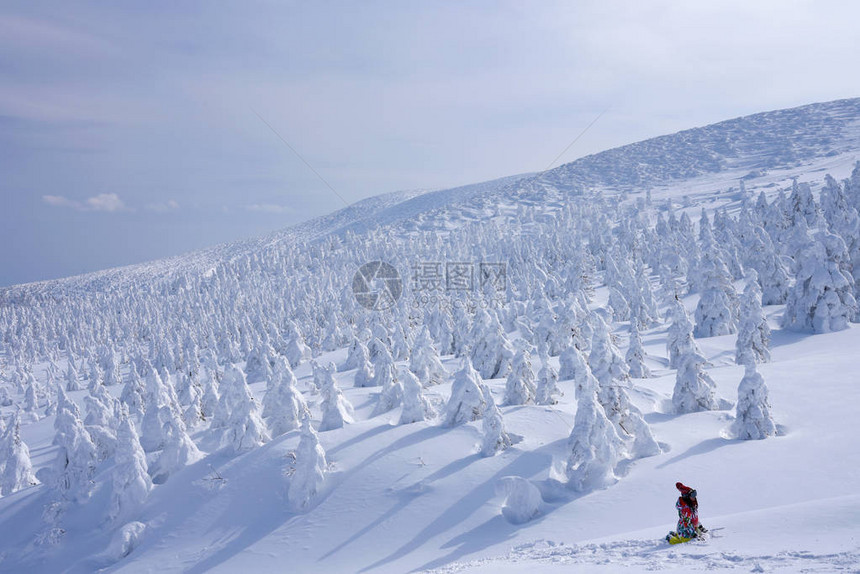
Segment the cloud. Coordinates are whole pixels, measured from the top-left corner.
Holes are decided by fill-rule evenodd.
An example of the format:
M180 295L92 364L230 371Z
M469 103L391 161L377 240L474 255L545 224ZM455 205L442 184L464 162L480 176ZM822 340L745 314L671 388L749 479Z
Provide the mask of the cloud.
M87 199L86 204L89 209L97 211L105 211L112 212L126 209L124 204L117 194L112 193L110 194L101 194Z
M87 198L83 202L67 198L63 196L49 195L43 195L42 200L49 205L56 207L71 208L80 211L101 211L108 212L125 211L129 210L117 194L113 193L101 194Z
M180 204L175 200L171 199L165 202L163 202L150 204L145 207L148 211L163 212L175 211L180 209Z
M252 211L270 213L280 214L293 212L294 210L287 206L275 204L269 204L252 204L244 206L245 210Z

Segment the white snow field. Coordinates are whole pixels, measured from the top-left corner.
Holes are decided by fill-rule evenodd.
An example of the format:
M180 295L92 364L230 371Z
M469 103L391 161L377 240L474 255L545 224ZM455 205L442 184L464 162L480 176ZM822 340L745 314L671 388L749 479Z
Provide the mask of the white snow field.
M860 381L860 314L857 301L860 258L860 98L759 114L611 150L536 176L518 176L451 190L384 195L274 235L166 260L62 280L10 287L0 291L0 572L86 572L515 573L699 571L778 572L860 572L860 443L856 440ZM744 366L735 363L737 329L757 329L770 360L746 366L761 374L767 389L746 390L747 427L777 429L763 440L738 440L732 432ZM356 270L375 259L390 262L404 280L391 308L370 311L354 296ZM662 539L676 525L677 481L696 488L707 538L672 547ZM629 378L625 361L631 318L639 323L649 378ZM679 413L678 369L669 367L668 342L692 385L703 409ZM763 323L741 324L755 314L738 303L753 269L764 294ZM473 289L451 290L463 276L446 275L461 263L473 263ZM504 282L483 284L481 263L506 263ZM560 396L546 390L544 363L559 373ZM699 322L728 334L691 338ZM377 278L366 287L386 294L393 284ZM512 360L519 378L507 383Z

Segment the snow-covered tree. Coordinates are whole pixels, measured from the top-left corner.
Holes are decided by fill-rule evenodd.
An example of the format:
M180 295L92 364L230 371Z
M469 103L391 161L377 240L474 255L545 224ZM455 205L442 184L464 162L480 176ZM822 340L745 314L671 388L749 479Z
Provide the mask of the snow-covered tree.
M445 423L448 427L471 421L478 420L482 416L485 406L485 400L481 388L483 382L479 374L472 365L471 361L468 357L464 357L461 370L455 373L451 391L451 395L445 409Z
M736 332L736 316L737 297L731 282L732 277L718 252L714 250L707 250L703 255L701 275L701 295L695 311L696 325L694 332L695 337L709 337L725 335Z
M164 426L165 422L163 418L165 411L161 411L161 407L176 408L171 400L167 387L163 382L157 370L150 368L145 379L145 412L141 422L140 442L145 452L154 452L162 449L165 443Z
M545 354L541 356L542 367L538 374L537 384L535 398L535 403L541 405L552 405L557 403L559 397L564 395L558 385L559 376L556 370L549 362L549 356Z
M378 386L382 388L377 395L377 401L372 412L372 416L377 416L393 409L400 405L402 398L402 387L397 379L396 370L393 358L386 348L382 347L376 357L376 361L373 366L374 372L374 386Z
M481 308L477 314L469 336L471 343L471 350L470 355L475 369L480 373L482 378L489 379L506 376L510 370L513 351L497 318Z
M16 410L12 415L12 419L6 428L0 441L0 495L6 496L24 488L38 484L32 470L32 466L27 445L23 442L20 436L20 430L21 420L20 411Z
M708 362L699 352L689 351L679 357L675 386L673 392L672 401L676 412L680 414L706 410L716 410L720 408L720 403L715 396L715 383L703 368Z
M202 391L202 395L200 399L200 409L203 419L207 421L212 421L220 401L220 396L218 390L218 373L206 367L201 368L202 378L201 383Z
M608 419L615 425L617 434L624 440L632 443L629 447L629 454L635 458L651 456L661 453L661 449L652 434L639 409L630 401L626 388L629 375L626 364L611 339L606 323L598 316L593 320L594 328L591 350L588 360L588 365L594 377L598 382L598 399L604 410Z
M365 344L357 337L355 337L350 345L347 358L340 371L345 371L359 368L369 361L369 351Z
M125 405L128 410L130 415L138 418L142 417L145 411L145 388L143 382L134 368L124 386L120 396L120 401Z
M320 392L322 396L322 401L320 406L322 413L319 428L320 432L341 428L347 423L353 422L353 408L338 386L334 376L336 369L335 363L330 363L325 366L319 367L322 376Z
M409 424L430 419L435 415L434 409L429 401L423 394L423 388L417 377L409 369L401 368L398 374L398 378L403 392L401 416L400 415L399 424Z
M162 450L155 462L149 470L154 483L160 484L166 481L170 475L179 471L189 464L197 461L203 456L188 434L184 423L180 415L169 407L165 406L160 408L163 412L165 444ZM247 437L244 443L234 435L242 431L237 424L228 429L228 437L231 431L236 433L231 437L234 451L250 448L251 441Z
M590 339L589 344L581 346L574 344L570 344L559 354L559 368L558 375L560 380L568 380L575 379L579 374L577 370L579 363L577 356L581 356L583 352L591 346Z
M288 494L289 505L294 512L305 512L310 509L324 485L327 471L327 464L325 452L319 441L319 437L310 424L310 420L306 417L302 421L300 442L295 454L296 460L295 467L289 483Z
M735 363L740 364L745 364L749 361L757 362L766 362L770 360L769 344L770 340L770 328L764 315L761 304L761 292L755 270L748 270L748 281L741 300L741 322L736 343Z
M693 337L693 327L685 308L679 299L675 298L672 302L669 312L672 321L667 332L667 347L669 362L669 368L676 369L679 365L679 360L681 356L691 353L701 353Z
M309 359L312 354L311 349L307 346L301 333L296 330L290 339L285 351L285 355L290 364L293 369L299 366L300 363Z
M496 405L490 389L482 382L481 389L484 401L484 409L482 415L482 437L481 454L486 457L495 455L498 452L511 446L512 442L505 430L502 413Z
M369 360L365 357L364 361L357 367L354 377L354 386L360 388L374 386L376 380L376 376L372 365Z
M93 487L93 478L98 461L98 454L96 446L91 439L81 420L79 411L68 399L59 386L58 410L54 425L56 430L54 442L59 448L53 464L37 472L37 478L55 490L62 500L80 502L84 502L90 498Z
M75 362L73 358L69 356L68 366L65 377L67 391L77 391L82 389L83 387L81 383L80 376L75 366Z
M138 434L125 412L117 432L117 444L114 467L112 473L112 487L108 513L108 519L113 523L123 523L132 518L141 507L147 498L152 488L152 482L147 471L147 463L145 454L140 444Z
M234 453L245 451L261 445L269 440L269 435L264 422L260 416L258 404L251 393L242 370L231 364L226 370L220 388L221 394L218 412L226 412L226 418L220 426L224 428L222 441L228 445Z
M521 405L530 403L534 401L536 392L535 381L535 376L531 364L531 356L529 350L529 346L522 341L518 341L517 350L513 360L511 371L507 376L504 403L510 405Z
M799 331L810 331L814 333L824 333L846 329L850 320L857 311L858 306L853 294L853 279L850 274L843 270L842 265L848 260L846 246L840 237L825 231L820 231L813 237L808 237L798 249L796 282L789 295L782 321L783 328Z
M651 374L650 370L645 362L645 353L639 329L639 323L637 319L633 318L630 323L630 340L625 359L629 369L630 376L634 378L649 378Z
M757 439L762 439L776 434L776 426L771 416L768 398L768 389L762 377L757 371L754 362L748 361L745 365L745 374L738 388L738 401L736 411L736 417L732 425L731 430L733 436L742 440Z
M569 487L580 492L603 487L616 482L615 470L619 462L626 457L626 448L624 442L618 435L613 424L607 417L597 398L597 382L583 360L585 376L580 377L581 383L577 388L577 409L573 426L568 441L568 457L566 463L566 473Z
M600 316L595 315L592 322L594 328L592 338L591 349L588 359L589 367L601 385L608 384L612 381L627 380L629 376L629 370L617 347L614 343L608 327Z
M428 386L438 384L444 381L447 377L447 373L441 362L439 354L435 347L428 328L425 326L416 339L410 355L410 370L416 375L423 386Z
M272 370L271 363L274 352L268 344L259 343L251 352L247 358L245 367L246 379L249 383L255 383L261 381L266 381L270 379Z
M272 436L278 436L300 427L302 419L308 416L308 408L301 394L296 387L297 381L288 363L284 357L278 357L275 362L272 378L268 383L268 388L264 398L262 416L266 421Z

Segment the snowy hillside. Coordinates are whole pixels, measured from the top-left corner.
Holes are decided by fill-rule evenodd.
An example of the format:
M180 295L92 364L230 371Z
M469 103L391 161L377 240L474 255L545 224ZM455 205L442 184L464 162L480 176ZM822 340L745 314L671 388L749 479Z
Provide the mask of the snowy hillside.
M525 572L699 570L848 572L860 566L860 450L853 441L860 309L860 98L750 116L610 150L551 170L447 190L383 195L276 234L163 261L0 290L0 572ZM696 487L707 537L672 547L662 539L676 524L677 481Z

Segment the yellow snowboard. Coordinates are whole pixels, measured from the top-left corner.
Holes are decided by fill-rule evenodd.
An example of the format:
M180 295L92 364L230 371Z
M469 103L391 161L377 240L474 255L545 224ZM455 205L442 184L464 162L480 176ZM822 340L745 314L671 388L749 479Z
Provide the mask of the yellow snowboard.
M680 536L676 534L674 535L670 535L667 539L668 543L673 545L688 542L694 538L688 538Z

